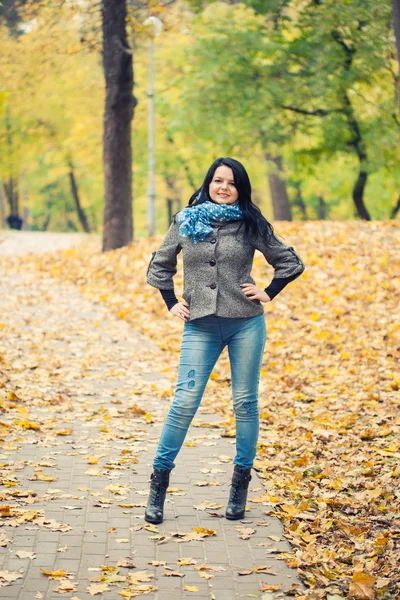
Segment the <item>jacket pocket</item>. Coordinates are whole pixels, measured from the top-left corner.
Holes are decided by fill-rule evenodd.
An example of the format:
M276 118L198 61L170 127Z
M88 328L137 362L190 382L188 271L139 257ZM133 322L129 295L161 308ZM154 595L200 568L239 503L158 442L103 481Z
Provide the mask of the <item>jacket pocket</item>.
M192 294L192 290L188 289L190 290L184 290L183 295L182 293L182 298L186 301L189 306L190 304L190 299Z
M155 257L157 251L153 251L152 254L150 261L147 268L146 275L147 276L149 272L151 265Z
M239 288L241 293L243 297L254 305L255 304L261 304L261 301L258 299L250 299L249 296L247 296L239 285ZM251 283L252 285L256 285L255 280L250 276L249 276L246 281L240 281L240 284L247 283Z
M254 305L255 304L261 304L261 301L258 299L252 299L247 296L243 291L242 293L244 298L248 301Z

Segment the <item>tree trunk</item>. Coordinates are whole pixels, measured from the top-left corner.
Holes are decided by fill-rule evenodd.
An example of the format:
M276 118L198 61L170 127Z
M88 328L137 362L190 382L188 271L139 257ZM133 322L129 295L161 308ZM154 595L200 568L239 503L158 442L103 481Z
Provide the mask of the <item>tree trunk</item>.
M173 147L173 151L177 157L178 160L181 164L185 172L186 178L189 185L193 190L193 191L197 188L195 180L191 172L187 162L180 154L178 149L171 134L167 132L166 138L169 144Z
M361 219L368 220L372 220L365 206L363 198L368 176L367 172L361 169L360 170L356 182L353 188L353 198L356 209L358 214Z
M358 177L354 186L352 196L358 215L361 219L370 220L370 215L364 203L364 193L368 177L368 156L366 146L362 137L361 131L354 111L346 85L347 77L344 80L344 86L342 91L343 107L343 111L346 117L351 135L351 139L346 143L351 147L353 147L357 155L360 164ZM338 30L333 30L332 36L336 43L338 43L344 52L344 74L349 75L353 62L356 51L355 47L347 44Z
M84 210L81 205L79 193L74 171L72 163L68 166L70 167L69 175L71 191L77 211L78 217L83 229L85 233L90 233L90 228L85 211Z
M172 221L172 217L174 210L174 204L178 212L181 207L181 203L180 199L179 194L176 187L176 177L171 175L165 175L164 176L167 188L167 202L168 220L169 226Z
M396 43L398 63L400 67L400 0L393 0L392 4L393 12L393 21L394 31ZM397 81L398 85L397 94L399 106L400 109L400 77Z
M347 91L342 98L344 98L345 112L352 137L348 144L354 147L360 163L360 168L358 176L353 188L352 196L359 218L366 220L372 220L364 203L364 193L368 177L368 173L365 167L368 163L368 157L365 145L361 135L361 131L354 113L353 108L347 93Z
M15 179L10 175L8 182L4 183L4 187L9 208L10 213L6 220L8 224L11 229L21 230L23 222L19 215L19 192L17 183Z
M29 199L27 191L26 177L27 169L25 165L24 165L21 172L20 187L20 191L22 210L22 223L21 230L28 230L29 228L30 211L29 206Z
M132 173L131 123L136 103L133 93L133 75L132 52L128 44L126 30L126 0L102 0L103 61L106 89L106 95L104 117L103 150L104 178L105 182L103 226L103 251L119 248L130 243L133 238Z
M399 196L396 204L393 208L391 212L390 219L395 219L397 215L400 211L400 196Z
M318 198L318 219L321 220L325 220L327 216L326 205L325 201L323 196L319 195Z
M23 220L21 229L27 232L30 228L30 210L28 206L24 205L23 207L22 222Z
M52 215L51 214L50 210L49 210L43 222L42 227L42 231L46 232L48 228L51 218Z
M271 195L273 209L274 219L279 221L284 220L291 221L292 217L286 185L285 179L281 176L282 170L282 157L280 156L274 157L267 152L265 155L267 161L274 163L275 168L273 173L268 170L268 178Z
M75 232L78 232L78 229L76 225L73 220L67 217L66 219L66 223L69 228L70 229Z
M299 182L295 182L293 185L296 190L296 195L294 200L294 204L295 204L299 207L302 214L302 216L303 220L308 220L307 210L307 206L305 202L304 201L302 194L301 185Z
M0 229L5 228L6 224L6 194L3 182L1 180L0 183Z

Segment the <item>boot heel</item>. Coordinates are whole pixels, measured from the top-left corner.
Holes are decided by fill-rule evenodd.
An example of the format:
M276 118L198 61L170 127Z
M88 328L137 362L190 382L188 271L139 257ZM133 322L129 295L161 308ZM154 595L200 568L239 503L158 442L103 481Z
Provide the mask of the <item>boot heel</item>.
M154 469L150 477L151 482L147 505L144 518L146 522L157 524L161 523L163 520L163 514L166 492L169 485L169 481L171 469Z
M242 469L235 464L232 480L229 501L226 510L225 517L230 520L244 519L245 513L249 482L252 478L251 473L251 468L246 469Z

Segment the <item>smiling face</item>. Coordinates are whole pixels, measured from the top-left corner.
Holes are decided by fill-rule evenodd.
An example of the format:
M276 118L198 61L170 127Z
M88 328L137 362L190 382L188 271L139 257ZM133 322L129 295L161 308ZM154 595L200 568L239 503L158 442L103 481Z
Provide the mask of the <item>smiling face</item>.
M233 204L239 198L239 193L235 185L235 184L232 168L222 165L216 169L212 180L209 186L209 195L213 201L219 204Z

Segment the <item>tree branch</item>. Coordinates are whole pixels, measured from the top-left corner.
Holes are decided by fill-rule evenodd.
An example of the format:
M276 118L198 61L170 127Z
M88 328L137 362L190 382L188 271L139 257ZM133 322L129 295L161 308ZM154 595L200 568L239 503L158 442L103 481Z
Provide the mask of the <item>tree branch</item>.
M115 40L118 47L125 53L129 55L131 55L133 54L132 50L129 46L125 46L122 41L119 37L116 37Z
M334 109L330 110L322 109L316 109L312 111L289 105L281 105L281 108L297 113L310 116L314 116L323 117L333 113L342 113L344 109Z

